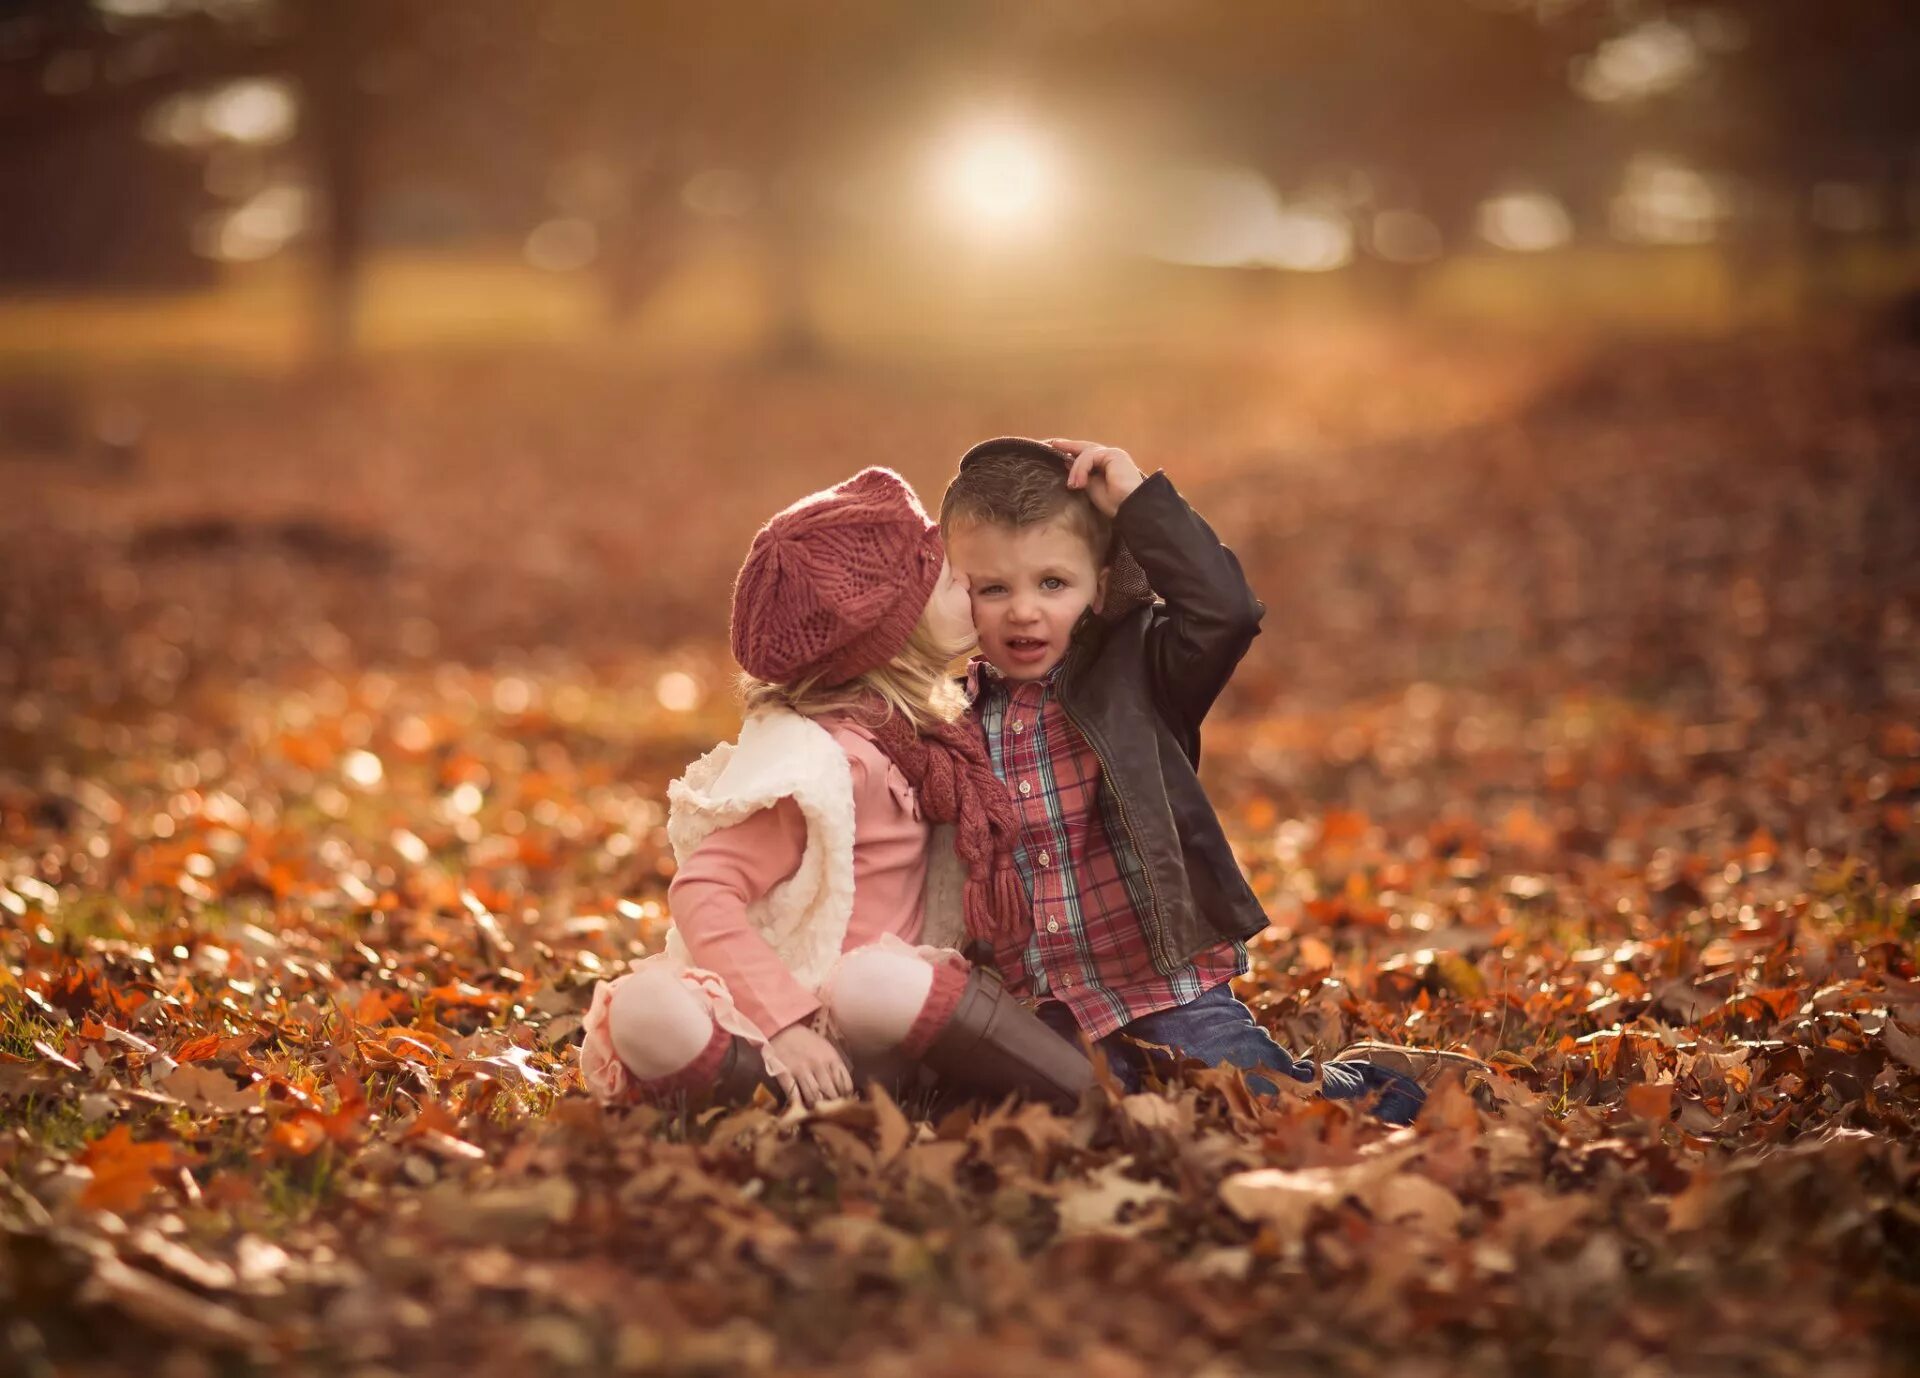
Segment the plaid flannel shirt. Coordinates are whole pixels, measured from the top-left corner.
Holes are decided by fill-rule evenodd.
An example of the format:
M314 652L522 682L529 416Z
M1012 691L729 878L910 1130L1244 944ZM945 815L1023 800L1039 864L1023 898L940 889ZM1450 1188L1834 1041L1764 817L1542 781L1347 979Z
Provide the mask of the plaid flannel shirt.
M1023 945L996 952L996 962L1015 994L1061 1000L1090 1037L1098 1039L1141 1017L1186 1003L1246 970L1245 945L1224 942L1169 975L1156 969L1144 938L1141 919L1151 903L1142 866L1101 784L1098 754L1068 718L1053 691L1053 677L1018 684L1007 681L983 661L976 661L968 678L971 696L996 775L1010 788L1022 821L1014 858L1032 903L1034 931Z

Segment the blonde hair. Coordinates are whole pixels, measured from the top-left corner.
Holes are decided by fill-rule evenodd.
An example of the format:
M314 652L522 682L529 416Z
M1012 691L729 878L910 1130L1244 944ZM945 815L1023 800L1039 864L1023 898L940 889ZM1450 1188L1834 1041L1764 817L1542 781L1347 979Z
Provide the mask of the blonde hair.
M917 732L957 719L966 708L964 693L948 672L953 662L965 649L941 643L929 627L924 611L903 649L887 663L846 682L822 686L817 675L787 685L770 682L742 673L739 682L747 716L771 709L786 709L810 718L833 712L849 712L872 727L896 713L906 719ZM883 708L876 716L869 693L877 696Z

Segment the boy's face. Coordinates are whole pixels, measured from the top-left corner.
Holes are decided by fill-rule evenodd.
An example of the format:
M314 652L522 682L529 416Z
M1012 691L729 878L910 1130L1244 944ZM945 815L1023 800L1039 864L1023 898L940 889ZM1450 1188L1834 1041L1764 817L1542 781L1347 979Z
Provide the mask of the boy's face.
M1007 680L1036 681L1050 672L1064 657L1073 627L1085 609L1101 607L1107 577L1085 539L1061 517L1020 528L981 523L958 528L947 537L949 560L969 585L973 620L983 655Z

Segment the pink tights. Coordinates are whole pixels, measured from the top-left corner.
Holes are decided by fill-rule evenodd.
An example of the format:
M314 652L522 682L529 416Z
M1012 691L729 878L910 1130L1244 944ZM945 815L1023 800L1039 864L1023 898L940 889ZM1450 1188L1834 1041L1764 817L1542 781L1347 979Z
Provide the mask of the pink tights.
M844 953L822 988L821 998L848 1054L855 1059L878 1058L897 1053L917 1057L944 1025L958 1001L966 973L956 966L936 963L899 948L870 946ZM644 1092L658 1093L706 1085L717 1071L730 1037L715 1023L707 999L669 970L656 967L633 972L613 993L607 1024L614 1051Z

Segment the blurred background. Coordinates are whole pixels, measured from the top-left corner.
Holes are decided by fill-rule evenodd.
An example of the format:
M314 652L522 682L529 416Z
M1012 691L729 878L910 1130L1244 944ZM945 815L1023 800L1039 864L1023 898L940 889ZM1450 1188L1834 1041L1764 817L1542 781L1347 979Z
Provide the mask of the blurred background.
M1915 341L1920 338L1920 14L1896 0L1111 0L672 4L635 0L10 0L0 7L0 608L1 729L18 748L68 704L166 706L194 686L392 666L542 667L564 677L632 675L675 712L724 698L727 584L755 525L776 508L869 462L896 465L935 503L953 456L992 432L1098 436L1168 468L1243 554L1274 612L1239 689L1241 706L1341 704L1438 683L1536 703L1576 689L1668 702L1689 722L1754 720L1804 701L1903 703L1914 693Z
M1718 0L1254 0L693 5L585 0L12 0L0 10L0 166L12 211L0 231L0 275L14 296L0 329L7 357L195 357L261 365L362 349L586 342L639 359L980 348L983 332L1053 349L1202 329L1205 307L1252 296L1271 309L1358 309L1555 324L1622 322L1717 332L1794 321L1912 285L1920 190L1916 20L1899 0Z

